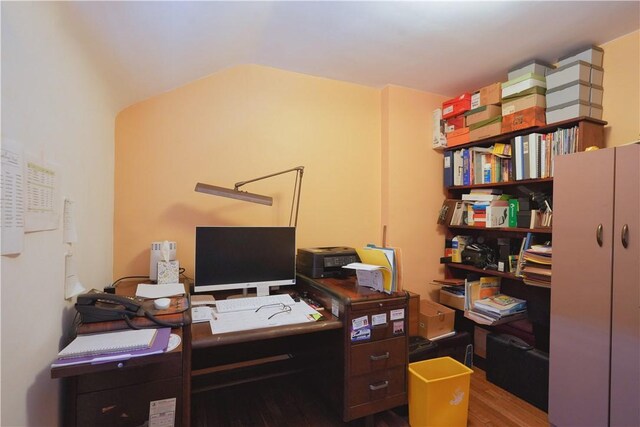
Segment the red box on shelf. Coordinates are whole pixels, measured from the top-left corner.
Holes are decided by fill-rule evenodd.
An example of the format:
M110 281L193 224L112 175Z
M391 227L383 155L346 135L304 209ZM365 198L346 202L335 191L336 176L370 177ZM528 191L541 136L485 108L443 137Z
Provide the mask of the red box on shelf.
M442 107L442 115L443 119L447 119L461 114L471 109L471 93L465 93L457 97L443 102Z

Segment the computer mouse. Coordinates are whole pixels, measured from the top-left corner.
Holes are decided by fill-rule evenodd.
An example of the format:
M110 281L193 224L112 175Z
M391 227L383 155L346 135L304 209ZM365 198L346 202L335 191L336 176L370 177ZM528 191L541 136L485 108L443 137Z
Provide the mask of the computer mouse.
M161 298L154 300L154 304L155 308L160 310L165 309L167 309L169 307L171 300L168 298Z

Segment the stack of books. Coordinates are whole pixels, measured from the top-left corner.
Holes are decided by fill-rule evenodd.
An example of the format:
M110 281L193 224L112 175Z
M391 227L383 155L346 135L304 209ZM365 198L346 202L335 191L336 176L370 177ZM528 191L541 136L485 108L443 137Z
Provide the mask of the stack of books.
M532 245L531 247L523 252L523 261L521 273L523 278L524 283L536 286L551 287L552 263L552 249L550 245Z
M483 324L496 324L509 322L526 317L527 311L527 304L525 300L502 294L497 294L486 298L475 301L468 311L465 315L473 320Z

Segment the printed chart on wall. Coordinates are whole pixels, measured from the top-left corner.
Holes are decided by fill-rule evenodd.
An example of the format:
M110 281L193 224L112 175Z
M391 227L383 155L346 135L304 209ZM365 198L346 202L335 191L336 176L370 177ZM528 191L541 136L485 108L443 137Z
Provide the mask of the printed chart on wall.
M48 230L52 230L58 228L59 220L59 214L57 205L59 185L59 175L56 169L52 164L37 160L29 156L26 166L26 187L27 207L25 215L25 232L31 232Z
M1 188L2 196L0 201L2 230L1 249L2 255L14 255L19 254L23 251L24 233L24 210L25 206L24 199L23 149L22 144L12 140L2 139L1 160Z

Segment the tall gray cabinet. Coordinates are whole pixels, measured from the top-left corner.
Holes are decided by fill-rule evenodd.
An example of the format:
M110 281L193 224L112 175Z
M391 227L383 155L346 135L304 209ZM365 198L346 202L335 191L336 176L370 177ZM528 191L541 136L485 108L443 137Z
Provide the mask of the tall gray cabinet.
M640 144L625 146L556 157L554 180L553 246L550 335L549 422L557 426L640 426Z

